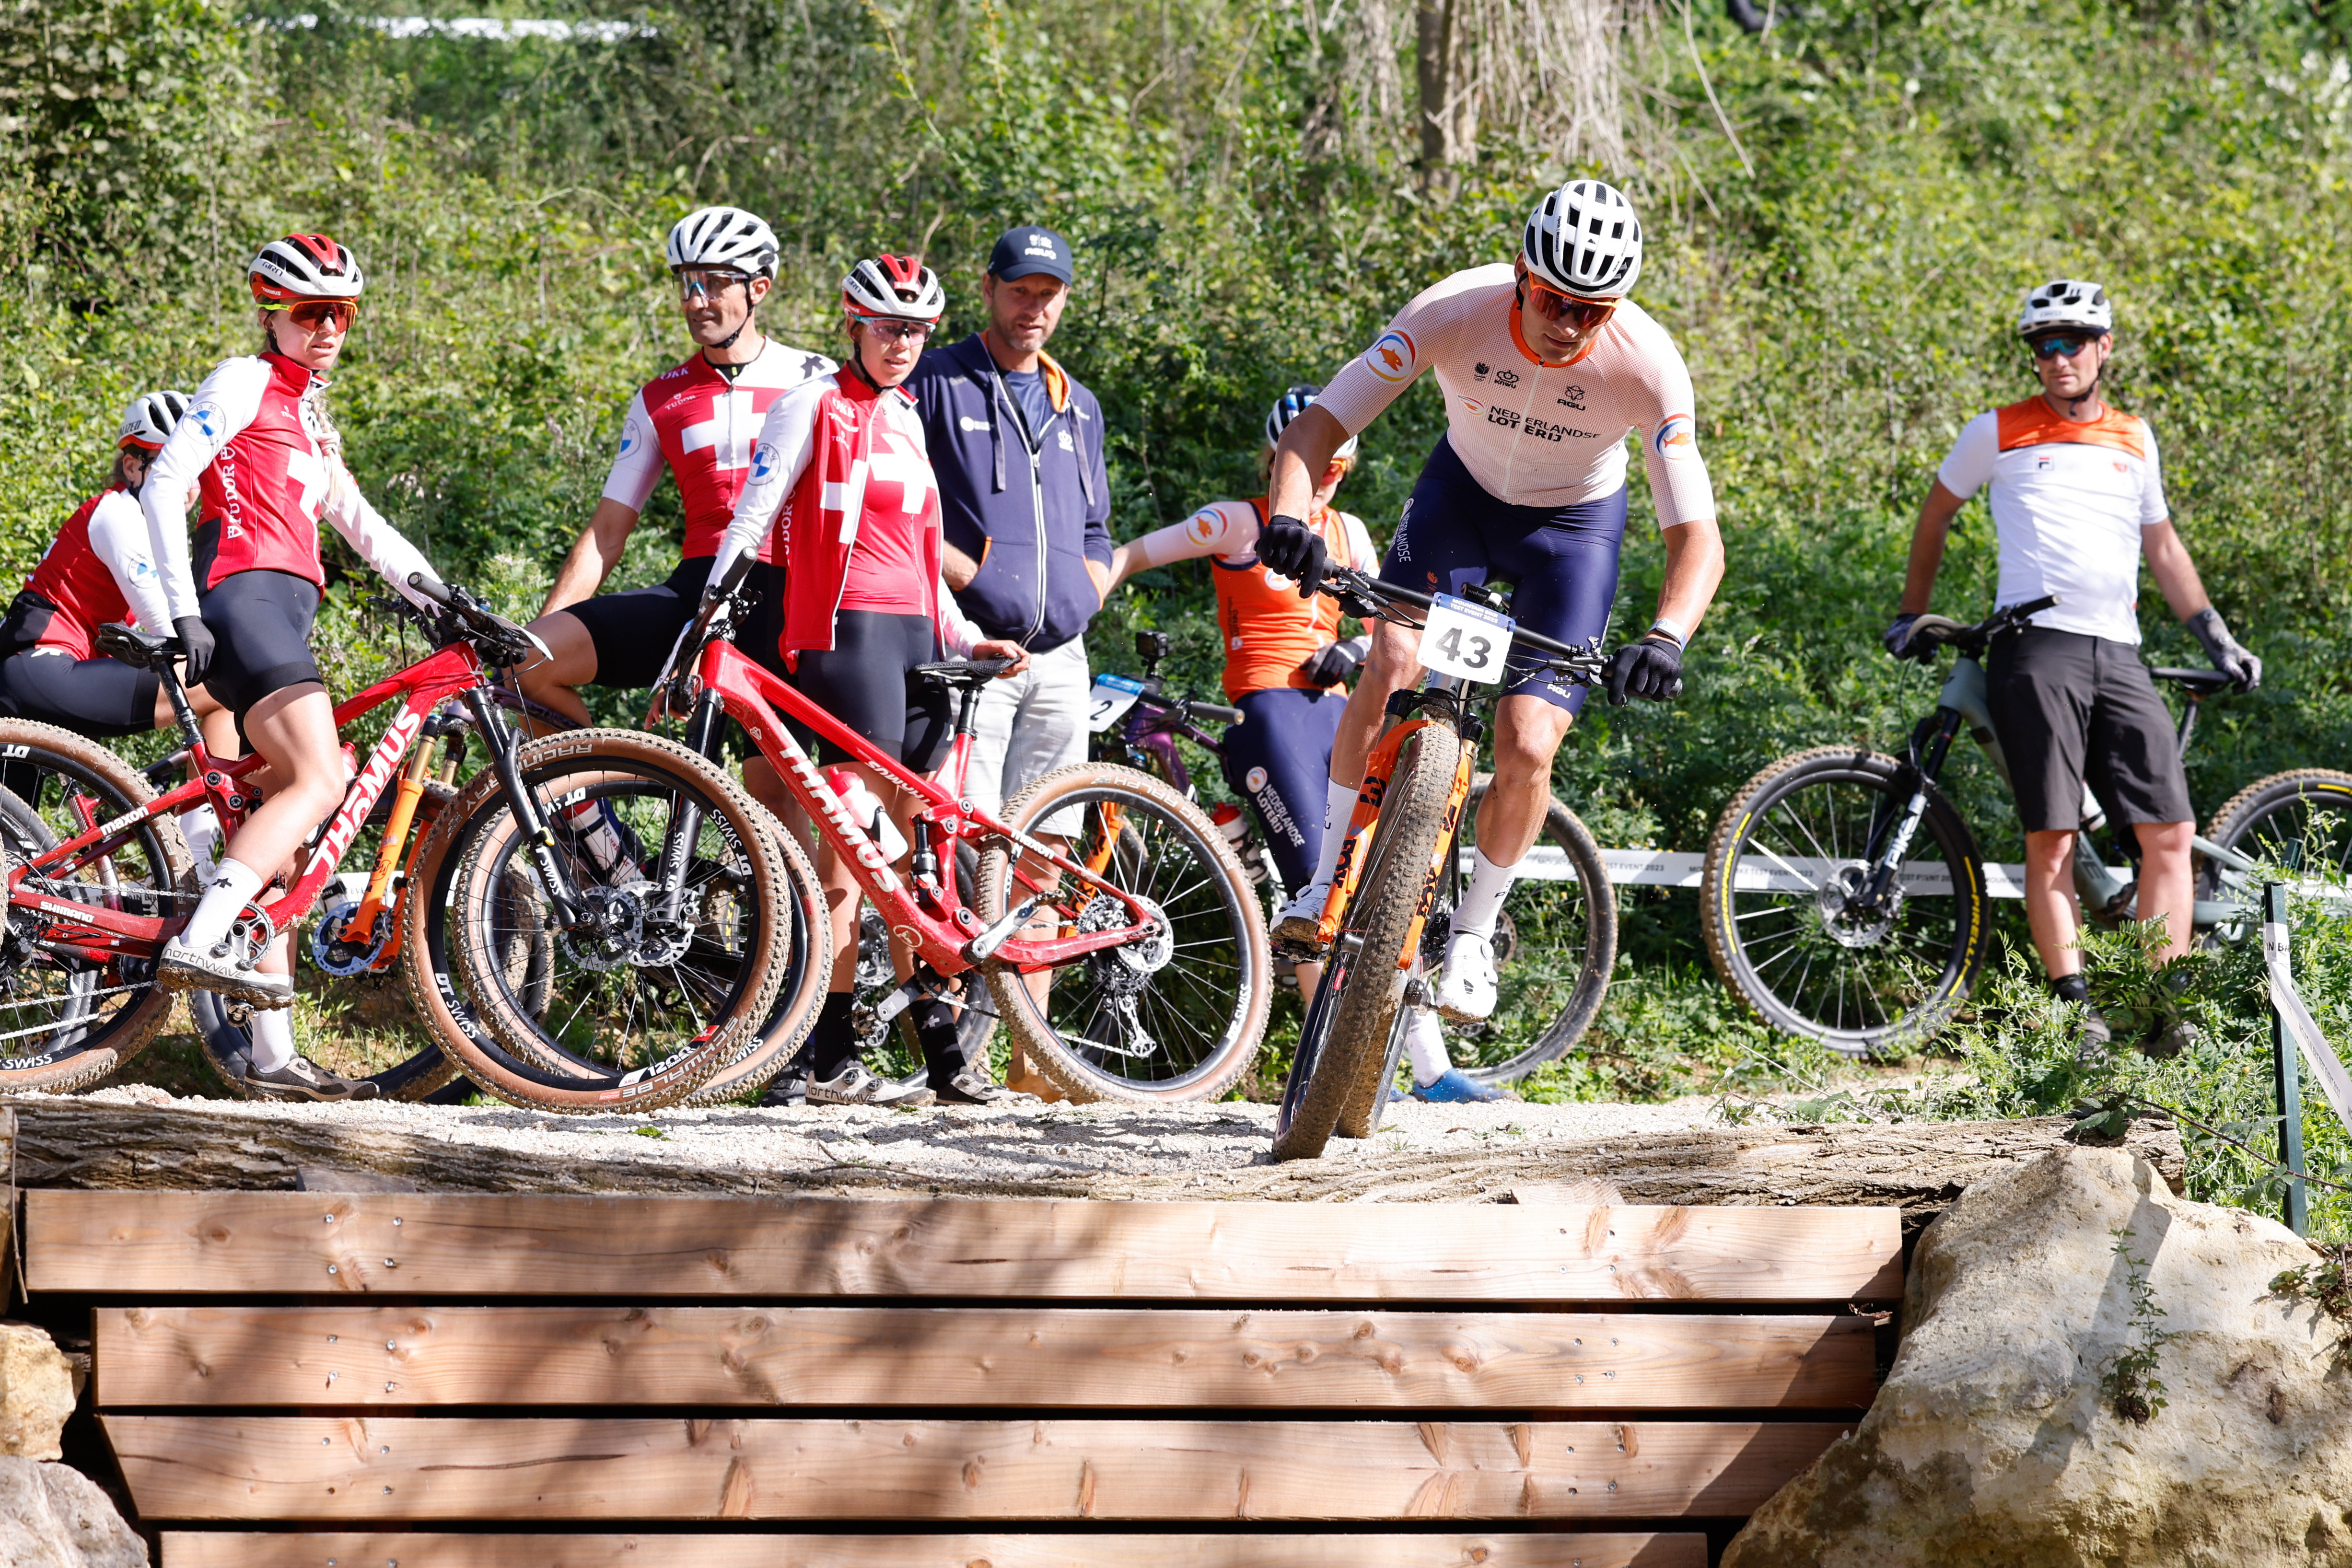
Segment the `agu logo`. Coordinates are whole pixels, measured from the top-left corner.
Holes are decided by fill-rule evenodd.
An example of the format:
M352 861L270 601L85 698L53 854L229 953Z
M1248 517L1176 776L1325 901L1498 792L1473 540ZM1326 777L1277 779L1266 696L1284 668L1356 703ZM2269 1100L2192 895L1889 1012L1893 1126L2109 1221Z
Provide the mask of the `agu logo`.
M1412 380L1417 370L1417 350L1411 338L1402 331L1391 329L1377 340L1365 353L1365 361L1375 375L1391 383L1402 383Z
M1244 783L1246 791L1254 796L1266 788L1268 778L1266 770L1262 767L1252 767L1245 775Z
M1697 455L1694 421L1690 415L1680 414L1670 417L1660 424L1654 438L1655 448L1665 459L1675 460L1694 458Z

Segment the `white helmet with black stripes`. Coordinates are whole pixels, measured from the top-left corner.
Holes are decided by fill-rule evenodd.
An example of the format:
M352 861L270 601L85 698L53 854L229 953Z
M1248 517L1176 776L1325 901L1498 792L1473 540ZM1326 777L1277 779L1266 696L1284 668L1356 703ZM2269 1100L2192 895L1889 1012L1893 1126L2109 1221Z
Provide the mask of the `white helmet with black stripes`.
M2019 337L2031 338L2048 331L2073 329L2108 335L2113 329L2113 309L2102 286L2086 280L2058 278L2030 290L2022 308L2018 327Z
M671 228L665 247L667 264L673 271L688 267L725 268L772 280L776 275L780 244L771 225L752 214L733 206L710 206L690 213Z
M135 400L126 412L117 439L117 445L133 444L151 454L160 450L191 402L186 394L177 391L166 390L149 392Z
M1578 179L1548 194L1532 212L1525 228L1522 254L1531 273L1554 287L1570 295L1590 298L1617 298L1630 292L1639 274L1643 253L1643 228L1629 201L1615 187L1598 181Z

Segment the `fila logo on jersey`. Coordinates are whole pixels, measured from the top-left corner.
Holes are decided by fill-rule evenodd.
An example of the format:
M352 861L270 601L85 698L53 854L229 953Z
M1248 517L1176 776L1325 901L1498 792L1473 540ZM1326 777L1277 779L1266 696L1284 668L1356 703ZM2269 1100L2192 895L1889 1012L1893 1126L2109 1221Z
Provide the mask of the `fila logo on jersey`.
M1411 381L1416 370L1416 349L1409 335L1392 329L1377 340L1366 352L1365 361L1377 377L1394 385Z
M1661 423L1655 437L1655 447L1661 455L1671 461L1696 457L1695 421L1687 414L1679 414L1671 417Z

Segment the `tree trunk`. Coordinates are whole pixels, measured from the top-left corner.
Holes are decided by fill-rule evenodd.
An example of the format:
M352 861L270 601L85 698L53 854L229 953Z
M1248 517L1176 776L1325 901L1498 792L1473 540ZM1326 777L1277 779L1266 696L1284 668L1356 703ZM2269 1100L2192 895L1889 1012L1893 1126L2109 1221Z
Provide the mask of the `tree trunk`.
M1421 148L1421 185L1423 194L1441 197L1452 193L1454 176L1451 167L1455 152L1452 131L1453 47L1456 0L1417 0L1417 82Z

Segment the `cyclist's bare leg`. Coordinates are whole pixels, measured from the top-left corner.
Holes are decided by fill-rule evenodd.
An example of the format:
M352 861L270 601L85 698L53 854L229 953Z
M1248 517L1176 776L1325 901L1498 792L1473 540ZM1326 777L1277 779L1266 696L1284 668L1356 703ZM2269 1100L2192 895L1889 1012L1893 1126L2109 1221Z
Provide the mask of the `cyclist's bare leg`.
M806 814L771 763L756 753L745 758L740 775L747 792L778 819L812 855L818 851Z
M1523 694L1503 697L1497 705L1494 738L1495 773L1476 821L1476 841L1488 860L1500 866L1515 865L1533 845L1545 822L1550 800L1550 775L1552 759L1573 721L1574 715L1539 696Z
M2137 893L2137 917L2142 920L2161 920L2166 923L2167 941L2158 961L2165 964L2187 953L2193 932L2194 913L2190 847L2194 823L2184 821L2132 823L2141 852Z
M331 702L321 684L305 683L265 696L247 714L246 736L268 765L275 782L261 806L249 817L226 847L226 853L266 877L288 861L308 833L342 800L346 778Z
M1423 672L1417 659L1418 632L1381 620L1372 625L1372 649L1343 711L1331 755L1329 775L1333 783L1353 787L1360 785L1368 760L1385 726L1385 708L1390 695L1417 681Z
M2025 904L2032 941L2046 972L2053 981L2079 972L2082 961L2077 943L2081 918L2073 877L2075 833L2068 831L2029 831L2025 835Z
M840 855L829 836L818 844L817 870L825 893L834 940L834 968L827 990L835 994L853 991L858 954L857 930L859 904L863 894L849 862ZM907 833L920 798L899 791L893 783L865 764L853 762L841 765L859 779L880 800L903 835ZM903 878L908 869L904 857L896 864Z
M597 672L596 652L586 626L568 612L558 610L542 615L530 624L530 629L547 647L551 657L532 660L517 673L524 695L583 725L590 721L589 710L574 688L593 681ZM536 729L527 719L520 722L526 729Z

